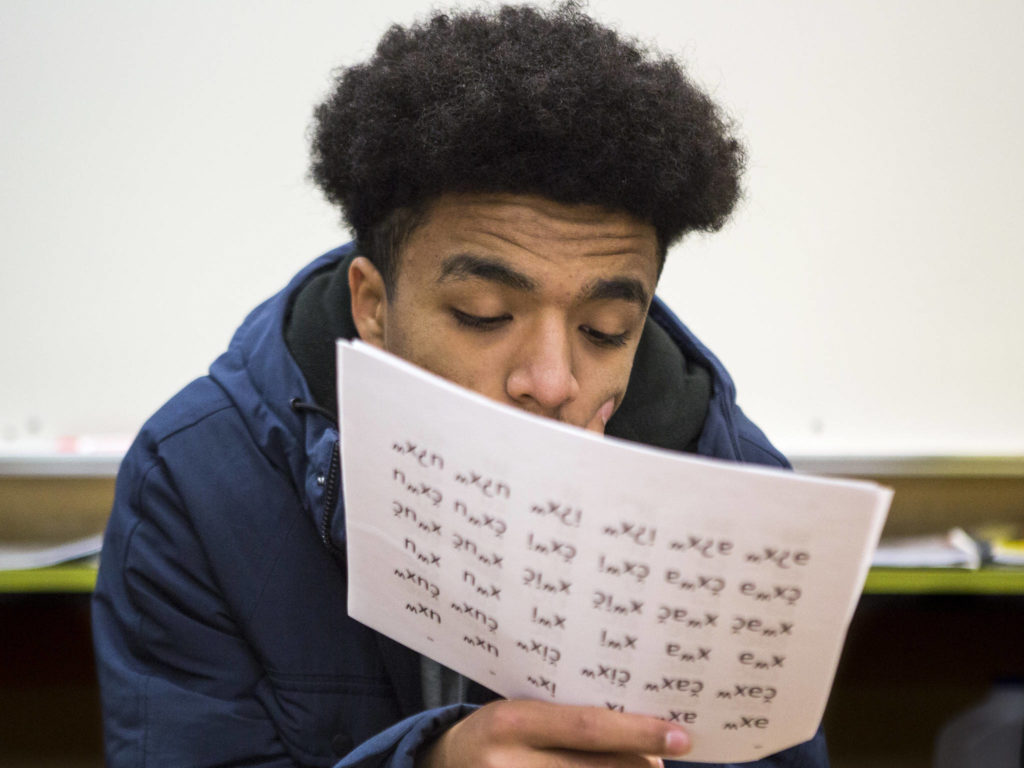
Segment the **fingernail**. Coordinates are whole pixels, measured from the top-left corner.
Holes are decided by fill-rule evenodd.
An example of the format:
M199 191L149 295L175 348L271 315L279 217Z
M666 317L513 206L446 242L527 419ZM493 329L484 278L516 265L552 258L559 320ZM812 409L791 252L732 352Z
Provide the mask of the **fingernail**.
M681 754L689 748L690 742L688 734L681 730L672 730L667 733L665 741L666 752L670 754Z
M614 398L610 399L600 408L599 413L603 424L607 424L614 410Z

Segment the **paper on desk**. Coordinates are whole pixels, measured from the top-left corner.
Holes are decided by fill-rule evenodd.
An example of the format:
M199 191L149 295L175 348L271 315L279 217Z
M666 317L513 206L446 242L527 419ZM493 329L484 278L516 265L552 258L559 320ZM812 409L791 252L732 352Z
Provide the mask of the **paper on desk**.
M47 567L70 561L97 555L101 550L103 534L96 534L82 538L56 544L0 544L0 570L18 570Z
M822 716L844 638L891 500L891 491L868 483L826 480L660 451L602 437L500 406L366 345L339 342L339 384L349 583L348 610L352 617L508 697L527 697L649 714L682 724L694 738L688 761L730 762L756 759L812 738Z
M981 566L983 558L982 547L963 528L955 527L945 533L882 539L875 551L872 564L879 567L902 568L942 568L957 567L976 569Z

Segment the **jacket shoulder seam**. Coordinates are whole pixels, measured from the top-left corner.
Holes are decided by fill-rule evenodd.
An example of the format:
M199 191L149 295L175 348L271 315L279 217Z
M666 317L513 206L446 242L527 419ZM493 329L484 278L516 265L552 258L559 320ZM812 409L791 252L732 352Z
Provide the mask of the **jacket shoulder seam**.
M789 464L778 450L763 444L750 438L750 437L739 432L737 436L739 441L743 444L755 450L761 455L770 458L779 467L784 468L788 468Z
M158 446L181 433L190 429L196 426L203 421L216 415L226 410L230 410L235 408L234 404L229 401L204 411L186 421L186 423L180 424L171 428L166 432L154 437L154 445Z

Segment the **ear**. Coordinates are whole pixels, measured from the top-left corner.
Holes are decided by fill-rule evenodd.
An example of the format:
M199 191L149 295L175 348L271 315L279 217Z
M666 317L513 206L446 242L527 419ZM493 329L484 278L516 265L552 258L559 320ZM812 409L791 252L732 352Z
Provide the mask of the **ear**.
M348 278L351 297L351 313L360 338L366 342L384 350L387 299L383 277L370 260L362 256L358 256L352 262L348 271Z

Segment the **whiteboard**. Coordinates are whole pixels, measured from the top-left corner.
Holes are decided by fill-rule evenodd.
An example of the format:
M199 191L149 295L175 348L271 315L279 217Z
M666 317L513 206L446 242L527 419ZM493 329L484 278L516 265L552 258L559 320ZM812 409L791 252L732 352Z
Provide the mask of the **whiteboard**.
M745 200L723 232L687 239L671 252L659 293L724 361L737 381L740 404L783 450L804 455L1024 454L1024 255L1016 221L1024 207L1024 45L1024 4L1013 0L967 3L945 0L785 2L593 0L593 15L678 57L738 121L750 155ZM2 267L0 274L0 446L69 434L130 433L173 392L206 370L251 307L275 291L302 265L349 236L306 177L308 125L313 105L326 93L332 68L365 59L390 22L417 19L428 5L410 0L274 2L3 0L0 4L0 192Z

